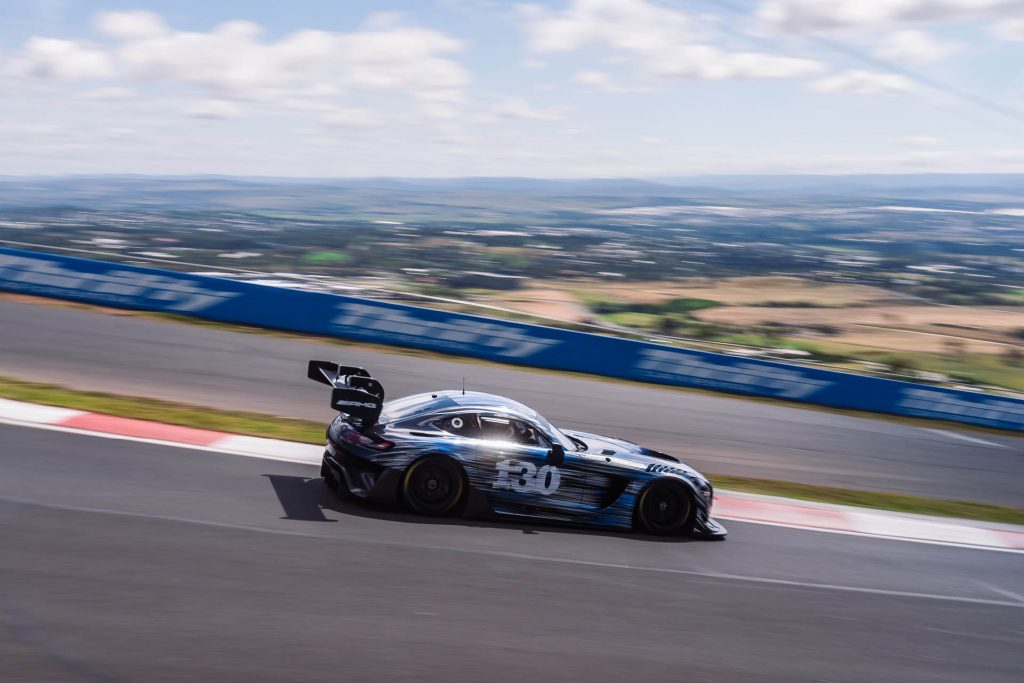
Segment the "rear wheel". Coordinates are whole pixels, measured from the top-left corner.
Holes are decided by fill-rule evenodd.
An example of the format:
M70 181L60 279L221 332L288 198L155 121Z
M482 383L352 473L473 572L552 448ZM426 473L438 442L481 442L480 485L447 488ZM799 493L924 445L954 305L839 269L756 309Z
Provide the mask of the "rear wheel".
M675 535L683 532L689 525L693 509L693 497L679 485L668 481L653 483L643 491L637 503L636 515L641 527L648 532L659 535Z
M464 475L460 466L450 458L442 456L427 456L413 463L406 471L402 481L403 498L410 509L418 514L438 516L452 513L457 507L463 497L466 488Z

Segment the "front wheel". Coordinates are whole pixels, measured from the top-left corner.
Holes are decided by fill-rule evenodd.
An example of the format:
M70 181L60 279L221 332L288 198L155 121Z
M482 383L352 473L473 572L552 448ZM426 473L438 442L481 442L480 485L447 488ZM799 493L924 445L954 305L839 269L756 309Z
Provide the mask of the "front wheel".
M637 503L636 512L637 521L644 530L657 535L675 535L683 532L690 522L693 509L693 497L679 485L672 482L654 482L643 491Z
M403 498L410 509L418 514L436 516L449 514L454 511L463 497L465 490L465 478L459 465L450 458L442 456L427 456L413 463L406 471L402 481Z

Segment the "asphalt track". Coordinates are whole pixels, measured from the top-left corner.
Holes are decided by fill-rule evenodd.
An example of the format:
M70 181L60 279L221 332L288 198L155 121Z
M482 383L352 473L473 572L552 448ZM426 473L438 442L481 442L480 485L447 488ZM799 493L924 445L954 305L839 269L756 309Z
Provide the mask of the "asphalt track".
M88 389L154 397L202 405L264 412L284 416L326 420L331 415L326 390L305 379L305 364L312 356L367 367L383 382L389 396L460 386L464 377L469 388L507 395L536 407L556 424L628 438L683 457L695 467L711 472L1003 504L1024 507L1024 438L938 427L933 430L903 424L800 408L794 406L469 362L290 339L60 307L0 300L0 374Z
M664 540L637 535L482 520L429 520L341 501L324 489L315 467L0 424L0 678L6 683L48 681L504 681L708 680L713 681L1017 681L1024 665L1024 555L731 523L727 542Z

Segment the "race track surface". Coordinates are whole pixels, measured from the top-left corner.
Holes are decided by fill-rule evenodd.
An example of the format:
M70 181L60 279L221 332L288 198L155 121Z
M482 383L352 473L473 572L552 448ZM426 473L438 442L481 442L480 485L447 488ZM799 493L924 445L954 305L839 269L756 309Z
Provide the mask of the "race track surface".
M934 430L765 402L446 359L286 339L267 335L232 332L214 328L0 300L0 374L116 393L150 396L196 404L326 420L331 415L326 389L305 379L305 362L314 357L367 367L383 383L389 396L461 386L464 377L469 388L507 395L536 407L557 425L627 438L683 457L694 466L710 472L1024 506L1024 438L967 431L941 426Z
M734 523L725 542L688 541L481 520L429 520L341 501L325 490L314 467L0 424L0 666L5 683L28 681L575 681L672 680L745 681L1017 681L1024 665L1024 555L947 547Z

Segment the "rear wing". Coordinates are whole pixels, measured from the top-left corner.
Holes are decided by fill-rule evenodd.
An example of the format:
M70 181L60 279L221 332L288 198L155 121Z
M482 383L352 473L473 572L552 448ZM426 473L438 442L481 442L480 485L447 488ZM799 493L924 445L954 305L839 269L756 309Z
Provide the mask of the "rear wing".
M331 387L331 407L357 422L360 429L367 429L375 425L383 408L384 392L382 385L364 369L351 366L344 366L333 362L310 360L307 372L308 378Z

